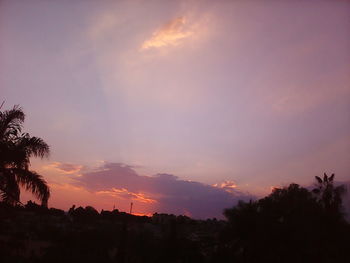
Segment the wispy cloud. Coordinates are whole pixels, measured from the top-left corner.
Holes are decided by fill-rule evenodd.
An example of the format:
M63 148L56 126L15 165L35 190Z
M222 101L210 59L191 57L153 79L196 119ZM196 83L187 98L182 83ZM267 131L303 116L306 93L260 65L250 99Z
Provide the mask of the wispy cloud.
M118 189L113 187L111 190L99 191L95 193L98 194L107 195L120 199L127 200L131 200L138 201L144 203L154 203L157 201L153 199L148 197L146 194L142 193L137 193L131 192L124 188L122 188Z
M190 27L189 28L188 22L185 17L179 17L174 19L173 19L154 32L150 38L143 43L141 49L146 50L152 48L157 48L169 46L176 46L180 44L187 38L193 35L194 33Z
M54 170L62 174L76 174L80 172L83 167L84 166L80 165L69 163L54 162L50 164L43 166L42 169L47 170Z

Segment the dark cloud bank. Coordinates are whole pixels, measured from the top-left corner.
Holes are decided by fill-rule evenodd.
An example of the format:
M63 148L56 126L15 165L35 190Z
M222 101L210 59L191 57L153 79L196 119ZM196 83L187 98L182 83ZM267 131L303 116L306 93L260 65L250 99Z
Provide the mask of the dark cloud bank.
M222 213L224 208L232 207L240 200L248 200L254 197L234 189L228 190L196 182L182 180L173 175L167 174L158 174L154 176L142 176L136 173L132 166L116 163L107 163L96 171L86 173L79 177L75 178L77 184L93 192L104 191L115 191L112 189L124 189L123 196L125 198L125 192L129 194L130 199L137 194L145 194L146 197L156 200L151 206L154 212L162 213L185 214L189 215L194 218L211 218L213 217L222 218Z

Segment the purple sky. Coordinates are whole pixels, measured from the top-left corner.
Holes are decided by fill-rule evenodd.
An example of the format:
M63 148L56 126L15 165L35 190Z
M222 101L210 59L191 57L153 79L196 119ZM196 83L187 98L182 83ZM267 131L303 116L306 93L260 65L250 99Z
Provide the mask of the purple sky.
M159 211L183 213L199 217L217 215L218 203L224 207L233 200L253 195L267 194L273 186L280 186L294 182L307 185L312 183L315 175L334 172L338 181L349 181L350 156L350 1L215 1L12 1L0 1L0 100L6 100L4 109L20 103L27 115L25 126L27 131L46 140L51 145L52 153L50 160L33 162L33 169L42 173L52 186L53 196L50 204L66 209L74 203L81 205L93 204L98 208L112 208L114 201L121 210L126 210L131 199L136 203L135 212L144 213ZM208 200L210 214L203 214L196 193L204 200ZM135 178L134 185L127 181L130 170ZM156 174L167 174L163 178Z

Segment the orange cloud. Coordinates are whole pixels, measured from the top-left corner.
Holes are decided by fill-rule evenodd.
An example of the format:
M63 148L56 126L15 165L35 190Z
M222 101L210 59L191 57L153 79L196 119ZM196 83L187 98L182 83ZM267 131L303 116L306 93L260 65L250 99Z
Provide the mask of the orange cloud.
M54 170L59 172L63 174L75 174L79 172L80 172L83 167L82 165L77 165L69 163L54 162L50 164L42 167L45 170Z
M141 202L150 204L152 203L156 203L157 201L148 197L143 193L137 193L126 190L128 189L122 188L118 189L116 188L112 188L112 190L98 191L97 190L96 194L104 194L117 198L124 199L128 199Z
M238 187L237 186L233 181L225 181L221 183L217 183L213 185L214 187L221 188L228 192L233 192L234 189Z
M144 50L152 48L158 48L168 46L176 46L182 43L183 40L191 36L194 32L187 27L187 21L185 17L179 17L170 21L152 34L152 37L143 43L141 49Z

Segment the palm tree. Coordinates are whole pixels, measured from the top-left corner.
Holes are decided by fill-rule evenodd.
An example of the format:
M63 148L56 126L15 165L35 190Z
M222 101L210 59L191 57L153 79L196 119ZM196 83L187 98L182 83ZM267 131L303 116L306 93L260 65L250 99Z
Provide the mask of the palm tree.
M49 187L43 177L35 172L29 170L30 162L30 157L39 157L41 158L48 157L49 153L49 146L40 138L36 137L32 137L27 133L22 133L22 125L25 119L25 115L22 109L17 105L10 110L0 111L0 199L12 205L20 203L20 186L29 191L40 200L43 206L46 206L50 195Z
M341 213L342 198L343 194L347 191L344 185L334 186L334 174L328 177L326 173L324 173L323 179L318 176L315 176L316 180L317 180L317 184L316 188L311 191L317 196L318 200L326 211L332 214L336 214L340 215Z

